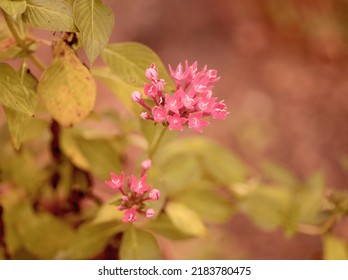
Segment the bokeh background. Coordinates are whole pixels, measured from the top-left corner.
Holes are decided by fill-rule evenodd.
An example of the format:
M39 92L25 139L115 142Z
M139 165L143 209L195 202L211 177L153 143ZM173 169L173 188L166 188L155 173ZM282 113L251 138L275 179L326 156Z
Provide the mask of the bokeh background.
M205 136L212 138L233 150L256 170L264 161L271 160L289 169L302 179L319 170L324 171L328 188L347 188L348 178L345 164L348 154L348 0L201 0L197 1L145 0L110 0L104 2L111 5L116 15L116 26L111 40L115 42L128 41L137 41L147 45L157 52L165 64L175 65L186 60L192 62L197 60L201 66L206 65L217 69L221 79L216 85L215 94L225 100L231 113L226 121L214 123L205 130ZM242 215L234 217L226 227L216 229L214 240L209 247L204 241L190 241L171 243L168 253L171 258L202 258L202 254L216 254L216 258L291 259L319 259L322 252L320 238L298 234L289 240L280 232L264 232L257 228ZM344 236L348 223L344 221L336 229L339 235ZM110 100L100 98L97 106L110 106Z
M177 0L103 0L116 14L116 25L110 42L136 41L147 45L157 53L165 64L175 65L186 60L192 62L197 60L201 68L206 64L211 68L216 68L221 78L215 88L215 94L225 101L231 113L226 121L218 121L205 129L204 136L211 138L232 150L252 167L256 175L262 163L269 161L275 162L290 170L301 179L319 170L325 174L327 188L347 189L348 179L348 0ZM166 258L183 259L222 258L233 259L321 259L322 249L320 237L298 234L290 239L280 231L264 232L239 213L226 225L213 228L209 241L201 240L171 242L161 241L166 248ZM104 85L99 85L96 110L118 106L117 101ZM336 234L347 239L348 221L344 220L335 227ZM50 54L46 54L46 63L50 61ZM102 65L101 59L95 63Z

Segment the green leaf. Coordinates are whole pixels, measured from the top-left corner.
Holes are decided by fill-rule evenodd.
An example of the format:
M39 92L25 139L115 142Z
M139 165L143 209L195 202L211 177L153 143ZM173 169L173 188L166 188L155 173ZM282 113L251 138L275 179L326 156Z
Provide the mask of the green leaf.
M15 227L23 245L26 250L41 259L51 259L55 257L58 252L67 248L73 235L73 230L61 220L47 213L34 213L29 204L23 203L20 209L15 214Z
M76 128L67 128L62 130L62 137L60 140L60 146L65 154L72 162L83 170L90 171L103 180L109 178L109 172L117 172L121 170L121 151L122 145L117 138L105 138L99 137L93 138L89 138L84 135Z
M1 71L0 80L0 103L9 108L23 113L29 116L33 116L34 114L36 104L36 100L33 99L30 93L26 87L22 82L16 71L9 65L4 63L0 63L0 73Z
M268 161L267 161L262 164L262 168L263 174L266 178L267 179L271 179L274 183L278 183L283 184L290 187L295 186L299 184L299 182L293 174L288 170L278 165Z
M199 162L196 158L185 155L179 156L173 158L169 161L161 164L161 166L165 166L165 168L159 175L159 179L161 183L168 193L177 193L183 190L184 188L198 180L203 176L202 172L200 168Z
M6 115L7 121L15 149L19 149L21 144L27 128L33 119L25 114L17 111L8 107L4 106L4 110ZM36 108L37 100L37 96L36 92L37 82L35 78L28 72L24 69L21 79L23 85L29 94L28 98L32 101L33 104Z
M16 18L20 15L23 14L26 9L26 4L27 4L25 0L0 0L0 8L1 8L9 15L14 18Z
M100 54L107 44L112 32L114 25L114 14L110 8L103 4L101 0L75 0L73 8L75 23L78 29L81 33L82 43L84 47L90 62L92 64L98 55Z
M343 240L330 234L328 234L324 236L323 243L323 249L324 259L327 260L348 260L348 248L347 243Z
M173 82L160 59L155 52L148 47L139 43L131 42L126 42L124 43L118 43L107 46L102 53L103 58L105 62L114 74L116 75L127 84L138 87L143 87L144 83L148 82L145 76L145 70L154 62L158 68L160 77L165 79L168 84L167 87L171 90L176 89Z
M84 224L80 226L68 245L66 250L61 252L56 258L61 259L75 260L82 259L86 260L95 257L102 252L105 248L110 239L118 233L124 231L124 224L115 224L115 221L110 223L96 224Z
M22 17L24 22L38 28L46 29L52 31L56 31L75 32L76 30L74 23L72 12L70 5L66 1L62 0L55 1L39 0L27 0L27 8Z
M60 140L60 146L65 155L78 167L85 171L90 170L90 165L88 161L81 151L79 147L79 136L74 129L64 129L61 131Z
M233 208L232 203L225 198L221 195L212 190L194 188L194 186L190 186L185 190L180 193L180 198L178 195L177 201L181 202L188 206L200 215L202 219L209 221L222 223L226 222L230 219L233 212Z
M23 188L30 194L35 194L38 190L41 184L45 177L45 173L40 169L37 166L33 155L28 152L28 150L24 150L19 153L15 153L6 158L6 162L2 165L3 179L4 181L9 182L19 187Z
M166 206L165 211L171 221L178 230L188 235L202 237L207 235L207 230L201 219L197 213L187 206L179 202L169 202Z
M148 229L154 232L172 240L177 240L190 238L192 236L183 233L175 227L167 215L168 214L162 213L164 214L159 215L156 219L151 221L146 224L146 229Z
M258 225L263 228L268 230L276 228L282 226L286 226L288 222L289 210L291 206L292 198L292 193L285 189L275 187L261 186L248 195L245 199L240 202L239 206L242 212L243 212Z
M107 86L123 105L131 111L135 111L133 107L139 107L139 105L134 103L131 99L131 95L133 91L142 91L142 87L137 87L127 84L116 75L112 73L109 69L105 68L95 68L93 69L92 70L92 74L99 79Z
M161 259L161 255L159 247L155 238L151 233L135 228L132 225L124 234L121 242L120 249L120 259L125 260L154 260Z
M84 139L80 139L79 144L81 151L88 161L90 165L92 171L95 175L104 180L109 178L109 172L117 172L121 170L121 154L119 148L112 141L103 139L94 139L88 140Z
M209 140L197 137L191 137L170 142L169 144L162 147L156 154L154 161L157 160L161 164L164 162L169 162L176 156L189 154L198 158L200 163L206 174L210 176L215 181L222 184L227 185L237 182L243 182L248 174L248 170L245 164L230 151L217 144Z
M38 86L38 92L42 99L46 107L56 121L65 126L69 126L74 125L82 121L91 111L94 107L96 95L96 84L91 74L85 66L81 62L69 46L62 42L57 48L55 52L59 53L52 63L44 72Z
M99 208L95 217L92 222L94 224L98 224L111 222L115 223L117 221L121 221L124 214L124 212L117 209L117 206L114 204L122 197L118 196L116 196L104 203Z

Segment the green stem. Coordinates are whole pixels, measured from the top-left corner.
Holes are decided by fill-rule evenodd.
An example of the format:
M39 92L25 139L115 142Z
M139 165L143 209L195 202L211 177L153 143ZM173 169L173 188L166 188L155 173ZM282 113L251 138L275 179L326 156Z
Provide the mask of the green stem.
M33 54L31 54L28 56L31 61L42 71L43 71L47 68L46 67L40 59Z
M151 159L152 159L153 156L158 148L160 143L163 138L164 135L167 130L167 127L165 126L163 126L162 130L159 135L150 148L148 154L148 158Z
M10 31L17 42L21 47L23 47L25 46L25 42L24 41L18 33L13 23L13 21L7 14L3 12L4 17L7 25Z

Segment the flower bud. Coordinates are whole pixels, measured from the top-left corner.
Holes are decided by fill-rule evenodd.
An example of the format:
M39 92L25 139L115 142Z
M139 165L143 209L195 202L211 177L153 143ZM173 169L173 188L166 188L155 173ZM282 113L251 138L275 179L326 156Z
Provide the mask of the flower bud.
M146 216L147 218L151 218L154 217L155 213L155 211L151 208L152 209L148 209L146 212Z
M142 96L141 92L138 91L134 91L131 96L131 98L133 102L137 102L137 103L141 101L142 100Z
M160 196L160 191L157 189L152 189L149 194L149 196L148 196L150 200L159 200Z

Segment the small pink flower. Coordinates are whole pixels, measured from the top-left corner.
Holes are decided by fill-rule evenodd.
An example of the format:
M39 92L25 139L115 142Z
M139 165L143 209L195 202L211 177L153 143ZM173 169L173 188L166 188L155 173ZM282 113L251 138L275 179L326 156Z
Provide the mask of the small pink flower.
M160 191L157 189L152 189L149 194L148 196L150 200L159 200L160 196Z
M153 106L152 113L153 117L155 121L156 122L160 123L166 120L167 115L167 111L162 107L156 106L154 108Z
M213 110L216 103L216 98L203 98L197 103L197 107L203 112L211 112Z
M156 88L157 90L157 92L161 94L163 92L164 88L164 87L166 84L165 80L163 79L155 79L153 80L153 84Z
M145 95L151 98L156 98L157 94L158 94L158 90L157 89L154 85L150 84L145 84L144 87L144 91Z
M137 207L133 206L131 208L125 211L122 221L126 223L128 222L133 223L136 219L136 208Z
M179 117L181 116L178 114L176 114L172 116L170 115L168 115L167 119L169 123L169 129L172 130L176 130L183 131L183 123L184 125L187 121L187 119L183 117Z
M202 133L202 127L206 126L210 123L207 121L202 119L203 113L201 112L196 112L198 113L193 113L189 115L188 122L189 129L190 128L192 128L196 130L197 132Z
M165 95L165 107L168 112L169 110L175 113L179 113L179 110L183 107L183 103L181 102L181 98L180 93L176 92L171 96L168 94Z
M158 76L158 70L155 64L153 62L150 67L151 68L146 69L145 74L146 78L151 81L152 79L156 79Z
M226 106L223 102L216 103L211 113L212 117L215 119L223 120L226 119L226 118L229 113L229 112L226 111Z
M154 209L150 208L151 209L146 210L146 217L149 218L153 218L155 214L155 213Z
M193 89L188 91L187 95L181 88L176 91L180 94L181 98L181 100L183 104L186 109L191 110L193 109L196 102L195 98L194 98L196 93L195 92Z
M133 102L137 102L137 103L142 100L142 94L138 91L134 91L131 96L131 98Z
M110 172L111 180L109 181L105 181L106 185L107 185L111 188L116 189L121 189L123 187L124 179L124 174L122 171L118 177L115 173Z
M188 71L183 72L183 67L181 63L177 66L177 67L175 71L173 71L172 67L169 65L170 74L175 81L176 81L178 85L185 79L186 79L187 75L188 75Z
M146 177L145 175L140 178L139 180L133 175L132 174L131 181L131 185L130 187L132 191L138 194L142 194L148 191L151 187L150 185L146 185Z

